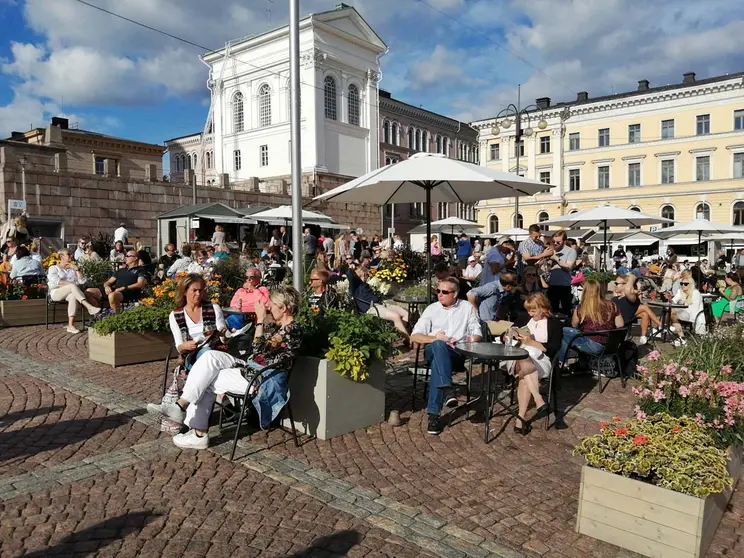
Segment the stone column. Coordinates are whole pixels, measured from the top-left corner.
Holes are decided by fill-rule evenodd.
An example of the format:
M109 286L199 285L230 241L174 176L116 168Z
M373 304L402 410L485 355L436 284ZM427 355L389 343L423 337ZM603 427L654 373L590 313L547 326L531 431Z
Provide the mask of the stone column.
M502 170L507 173L510 172L510 160L513 154L513 153L511 148L512 144L510 140L510 136L502 136L501 141L501 147L500 147L502 163Z
M525 173L525 178L536 179L536 157L537 137L533 132L533 136L525 137L526 148L525 152L526 156L526 163L527 169Z
M366 168L367 172L380 168L385 162L380 160L379 133L379 93L378 84L380 77L379 68L377 69L371 69L367 71L365 91L361 93L362 111L365 116L363 126L367 126L369 133L369 137L367 149L367 161Z
M551 194L557 198L561 198L564 191L564 170L562 166L564 143L561 128L552 129L552 135L551 142L554 147L553 152L553 161L551 175L551 183L556 186L551 189Z

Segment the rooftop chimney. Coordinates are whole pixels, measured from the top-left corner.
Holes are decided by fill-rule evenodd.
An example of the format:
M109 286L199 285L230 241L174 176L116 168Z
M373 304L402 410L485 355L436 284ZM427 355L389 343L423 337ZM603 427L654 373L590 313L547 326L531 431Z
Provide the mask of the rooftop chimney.
M577 102L584 102L588 101L588 92L584 91L582 91L577 94Z
M51 121L52 126L55 126L63 130L65 130L69 129L69 120L66 118L57 117L53 117Z
M543 97L541 98L537 98L536 101L536 105L541 109L546 109L550 107L551 99L550 97Z
M638 91L648 91L649 89L649 81L644 79L645 80L639 80L638 83Z
M683 74L683 84L692 84L696 82L696 73L694 72L688 72Z

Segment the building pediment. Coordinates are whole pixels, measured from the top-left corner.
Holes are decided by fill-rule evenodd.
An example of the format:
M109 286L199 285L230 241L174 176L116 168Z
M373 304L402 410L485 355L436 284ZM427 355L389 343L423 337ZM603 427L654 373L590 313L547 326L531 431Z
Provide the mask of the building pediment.
M345 35L349 35L359 40L375 45L381 52L387 49L387 46L381 38L353 7L343 8L312 15L313 23L319 23L323 24L329 28Z

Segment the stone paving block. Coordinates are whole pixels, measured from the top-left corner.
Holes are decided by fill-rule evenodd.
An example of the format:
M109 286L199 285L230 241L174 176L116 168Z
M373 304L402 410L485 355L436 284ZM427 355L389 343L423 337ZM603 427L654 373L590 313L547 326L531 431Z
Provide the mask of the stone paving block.
M327 504L332 507L341 511L354 515L355 517L362 518L368 517L370 515L368 511L355 505L343 500L334 499Z
M374 514L379 514L387 509L380 504L368 499L364 498L358 498L354 504Z
M331 474L325 471L318 469L311 469L307 471L308 475L320 480L324 480L332 478Z
M525 558L524 554L492 541L485 540L479 545L492 554L497 556L500 558Z
M416 521L422 522L430 526L438 529L442 527L448 523L440 518L424 513L421 513L415 516Z
M433 527L425 523L418 521L418 517L417 520L413 521L410 525L408 525L411 530L421 535L437 540L443 539L446 535L446 533L439 529Z
M387 507L378 514L381 516L387 518L393 521L398 524L406 526L413 524L413 519L407 515L401 513L392 508Z
M100 473L100 469L96 466L92 464L89 464L72 469L62 472L62 476L66 478L69 481L76 481L84 479L95 475Z
M374 500L382 496L377 492L362 487L356 486L350 490L351 493L366 499L370 500Z
M310 465L295 459L287 458L281 463L293 469L300 471L306 472L311 469Z
M285 485L292 485L298 482L297 480L289 476L270 469L270 470L265 473L267 477L275 481Z
M302 492L312 497L325 503L328 503L334 500L334 497L327 493L321 490L314 486L304 483L297 482L290 487L293 489Z
M411 533L405 538L414 544L443 558L465 558L466 554L461 551L445 545L440 542L415 533Z
M488 558L489 552L483 548L467 542L461 538L447 535L442 541L444 544L462 552L467 556L474 558Z
M387 517L379 515L372 515L367 518L368 522L375 526L402 537L406 537L411 534L411 530L407 527Z
M328 483L325 483L319 486L320 490L328 493L337 498L350 503L353 503L359 498L347 490L338 488L338 487ZM307 474L303 476L308 477Z

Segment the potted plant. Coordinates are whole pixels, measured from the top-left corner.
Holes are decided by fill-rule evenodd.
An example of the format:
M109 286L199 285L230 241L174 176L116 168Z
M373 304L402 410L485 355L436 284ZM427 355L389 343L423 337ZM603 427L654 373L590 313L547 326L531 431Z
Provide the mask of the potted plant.
M47 286L43 283L26 285L19 281L11 281L8 285L0 283L0 326L6 327L17 326L39 325L45 323L46 309Z
M306 433L324 440L381 422L384 418L385 400L385 384L384 359L392 352L392 342L399 336L389 323L369 314L360 315L344 310L331 309L320 313L303 304L298 318L305 334L301 353L290 379L291 403L296 427Z
M734 481L738 473L728 451L717 445L706 428L690 417L673 417L665 412L648 417L623 420L616 418L610 423L602 423L600 433L582 440L574 451L587 459L582 474L576 531L647 556L683 558L704 556L733 491Z

